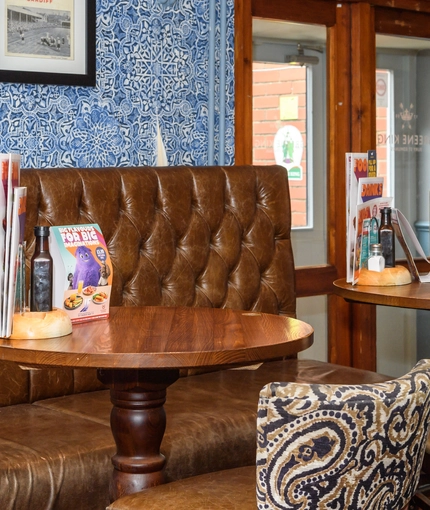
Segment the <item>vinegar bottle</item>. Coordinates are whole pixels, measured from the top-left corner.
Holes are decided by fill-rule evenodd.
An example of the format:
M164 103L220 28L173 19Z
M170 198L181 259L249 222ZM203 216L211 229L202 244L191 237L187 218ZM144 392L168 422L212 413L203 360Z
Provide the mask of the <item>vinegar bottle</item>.
M379 229L379 241L382 246L382 255L385 260L385 267L395 267L395 233L393 227L391 223L391 207L384 207L381 211L381 223Z
M49 227L45 226L34 226L34 232L36 239L36 245L34 253L31 260L31 275L30 298L30 311L46 312L52 310L53 261L49 251L49 244L48 240L49 234Z

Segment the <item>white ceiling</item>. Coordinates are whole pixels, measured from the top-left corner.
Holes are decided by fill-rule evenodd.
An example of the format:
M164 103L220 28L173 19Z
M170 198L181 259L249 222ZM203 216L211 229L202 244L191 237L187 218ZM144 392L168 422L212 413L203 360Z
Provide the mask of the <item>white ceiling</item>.
M270 39L299 42L305 45L325 45L326 37L326 29L324 26L292 23L287 22L257 19L253 18L253 38ZM417 38L382 35L377 34L376 38L377 48L386 48L402 50L421 50L430 49L430 40Z

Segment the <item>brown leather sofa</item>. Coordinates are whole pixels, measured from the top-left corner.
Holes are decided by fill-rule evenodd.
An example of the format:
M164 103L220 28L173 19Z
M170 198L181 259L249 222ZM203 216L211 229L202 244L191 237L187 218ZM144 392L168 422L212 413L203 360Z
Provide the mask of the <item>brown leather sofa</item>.
M294 264L290 238L290 211L288 181L283 167L264 167L52 169L22 171L21 184L28 187L26 228L27 263L34 249L33 225L60 225L98 223L104 233L113 265L114 275L111 306L170 305L224 307L295 316ZM108 487L112 469L110 459L115 451L109 420L111 406L108 393L97 380L95 372L87 369L29 369L0 359L0 501L2 510L77 509L104 509L109 503ZM171 481L221 469L252 465L255 459L255 424L258 394L263 385L273 380L344 382L372 382L384 378L375 374L312 361L272 361L256 370L226 371L182 377L168 389L166 408L167 427L161 448L166 457L166 480Z

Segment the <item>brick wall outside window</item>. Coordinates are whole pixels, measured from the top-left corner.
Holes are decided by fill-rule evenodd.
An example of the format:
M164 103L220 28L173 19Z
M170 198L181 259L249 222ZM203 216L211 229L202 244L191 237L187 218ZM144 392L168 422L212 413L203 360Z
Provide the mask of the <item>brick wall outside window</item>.
M301 132L304 144L301 164L303 171L303 180L290 180L291 205L292 209L292 227L301 227L307 225L307 195L306 190L307 182L306 159L306 67L293 67L286 64L272 63L262 63L254 62L253 69L253 164L276 164L273 146L275 136L279 129L287 125L294 126ZM296 119L281 120L280 97L289 95L298 97L298 114Z

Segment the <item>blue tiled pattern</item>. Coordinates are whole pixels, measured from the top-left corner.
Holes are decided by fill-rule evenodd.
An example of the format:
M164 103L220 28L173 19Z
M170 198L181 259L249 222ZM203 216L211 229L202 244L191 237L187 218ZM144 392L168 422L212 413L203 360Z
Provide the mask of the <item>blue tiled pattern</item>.
M97 83L95 88L0 83L0 152L19 152L22 156L22 167L82 167L155 165L155 139L157 114L170 165L208 165L208 116L209 0L177 0L173 3L160 0L97 0ZM225 164L234 163L234 49L233 0L227 0L227 33L225 143ZM219 161L219 70L215 68L215 164ZM216 35L215 55L219 57L220 32L219 5L217 0L215 27Z

